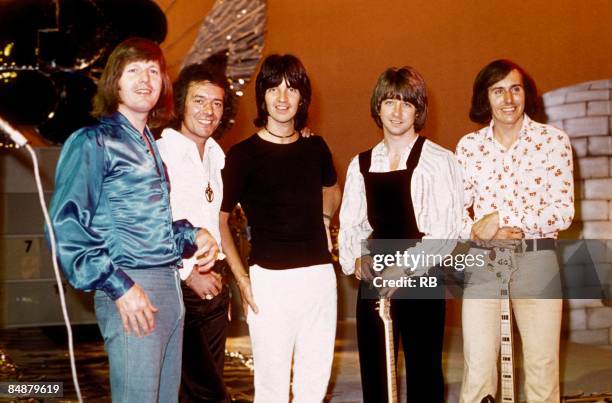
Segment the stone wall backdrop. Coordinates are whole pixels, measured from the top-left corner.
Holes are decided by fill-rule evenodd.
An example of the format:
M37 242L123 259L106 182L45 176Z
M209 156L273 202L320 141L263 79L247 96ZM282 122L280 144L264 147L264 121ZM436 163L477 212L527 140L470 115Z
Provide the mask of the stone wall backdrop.
M543 95L543 100L548 123L564 130L570 136L574 153L576 196L576 215L572 227L561 236L567 239L612 239L612 79L587 82L551 91ZM568 338L575 342L601 345L612 344L612 307L605 306L602 300L596 299L586 300L567 300L564 325ZM600 272L611 273L610 267ZM609 251L612 241L607 241ZM600 263L609 266L609 261Z

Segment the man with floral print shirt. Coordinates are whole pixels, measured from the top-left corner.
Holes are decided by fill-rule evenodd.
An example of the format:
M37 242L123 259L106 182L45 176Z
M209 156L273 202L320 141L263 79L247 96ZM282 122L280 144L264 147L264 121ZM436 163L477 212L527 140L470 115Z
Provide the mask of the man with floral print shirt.
M489 125L463 137L457 146L456 154L463 171L466 215L462 235L479 243L486 242L488 246L512 243L518 247L510 253L509 268L513 272L510 286L511 304L522 340L525 375L525 394L528 402L559 402L559 345L562 305L559 295L559 269L554 248L558 232L569 227L574 216L572 152L568 136L559 129L533 121L528 115L535 111L537 96L535 84L522 68L509 60L496 60L482 69L474 82L470 120ZM482 294L483 284L496 284L494 277L501 274L481 269L479 273L474 273L464 296L462 315L464 346L464 373L461 395L461 403L479 402L487 395L495 396L497 387L497 361L500 347L500 299ZM470 206L474 214L473 220L466 214ZM491 257L501 250L492 248Z

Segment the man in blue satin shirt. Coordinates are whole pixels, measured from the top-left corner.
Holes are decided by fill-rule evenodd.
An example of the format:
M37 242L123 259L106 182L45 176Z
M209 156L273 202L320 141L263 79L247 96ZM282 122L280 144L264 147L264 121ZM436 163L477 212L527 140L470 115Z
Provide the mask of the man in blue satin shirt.
M172 114L172 89L161 50L154 42L133 37L118 45L110 56L98 85L93 114L100 119L98 124L75 131L64 145L57 168L55 190L51 205L51 216L56 235L60 263L68 280L75 288L95 292L95 311L109 358L112 402L177 402L181 370L181 356L184 312L178 269L183 255L197 254L199 271L207 271L213 266L218 250L216 242L206 230L195 228L186 220L172 222L166 173L148 125L160 125Z

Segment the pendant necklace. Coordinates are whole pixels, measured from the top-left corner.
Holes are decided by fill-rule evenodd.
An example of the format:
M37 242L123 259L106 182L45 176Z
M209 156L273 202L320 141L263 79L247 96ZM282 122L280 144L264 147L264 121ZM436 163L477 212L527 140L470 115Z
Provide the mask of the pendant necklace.
M211 169L210 154L210 149L207 156L206 156L208 160L208 180L207 185L205 189L205 194L206 200L211 204L214 199L214 192L210 184Z
M205 190L205 195L208 202L211 204L214 199L214 193L210 185L210 182L208 182L208 184Z
M291 134L287 135L278 135L274 133L271 132L268 128L264 126L264 130L271 135L278 138L284 139L289 138L296 134L296 133L295 129Z

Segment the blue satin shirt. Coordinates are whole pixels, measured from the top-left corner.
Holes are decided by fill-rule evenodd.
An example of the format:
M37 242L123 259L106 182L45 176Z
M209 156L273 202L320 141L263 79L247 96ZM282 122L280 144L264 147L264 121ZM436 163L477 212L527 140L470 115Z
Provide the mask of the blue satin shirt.
M62 149L56 172L55 189L51 204L51 219L56 234L60 264L70 284L78 289L89 291L102 289L113 301L123 295L134 283L124 269L150 269L164 267L179 267L184 250L195 251L196 229L186 219L173 223L169 199L168 185L162 161L150 131L146 127L145 132L153 151L152 156L141 135L121 113L117 112L110 117L102 118L98 124L80 129L71 135Z

